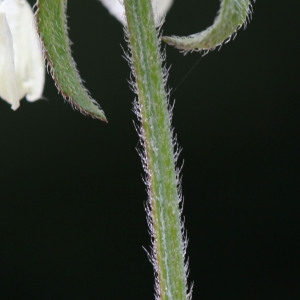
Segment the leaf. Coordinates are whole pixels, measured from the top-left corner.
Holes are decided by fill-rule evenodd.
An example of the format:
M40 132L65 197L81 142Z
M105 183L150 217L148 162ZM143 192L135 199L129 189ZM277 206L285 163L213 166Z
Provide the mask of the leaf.
M209 27L205 30L199 33L191 35L185 37L171 36L172 37L166 36L162 38L164 42L186 52L191 51L199 51L203 50L206 51L212 50L226 42L236 35L236 32L242 25L247 23L247 20L251 14L252 10L251 0L222 0L219 12L212 26Z
M66 13L67 0L38 0L37 4L36 21L37 19L38 30L44 50L44 56L47 61L49 69L58 89L66 100L76 109L82 113L101 120L107 122L105 115L95 100L90 97L89 93L83 85L82 80L78 72L73 58L71 54L70 43L67 30Z

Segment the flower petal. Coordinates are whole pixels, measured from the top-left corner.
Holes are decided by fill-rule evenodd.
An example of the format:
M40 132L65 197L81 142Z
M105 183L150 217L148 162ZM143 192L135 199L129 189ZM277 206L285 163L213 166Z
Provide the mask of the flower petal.
M100 0L101 3L108 9L111 14L117 18L120 22L124 24L126 23L125 19L125 15L123 3L123 0ZM161 18L165 15L171 6L173 2L173 0L152 0L152 4L154 9L154 12L156 17L156 21L157 25L159 23Z
M11 105L13 110L15 110L19 107L20 103L19 99L19 94L16 77L14 61L13 44L12 38L8 23L6 17L4 13L0 12L0 73L0 97Z
M43 59L42 52L34 21L34 16L30 6L25 0L3 0L0 5L0 10L4 11L7 19L12 36L14 52L15 69L18 87L19 89L19 99L22 99L26 95L27 100L32 101L40 99L42 95L44 85L45 75L44 61Z

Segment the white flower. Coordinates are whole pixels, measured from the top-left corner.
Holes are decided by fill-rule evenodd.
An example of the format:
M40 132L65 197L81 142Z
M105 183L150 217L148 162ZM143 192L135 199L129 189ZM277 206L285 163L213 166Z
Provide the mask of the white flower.
M45 71L41 47L35 26L33 13L28 3L24 0L0 0L0 97L10 104L14 111L19 107L21 99L25 96L28 101L34 101L40 99L42 95L44 85Z
M118 20L124 24L125 24L125 15L123 3L123 0L100 0L104 6L108 9L111 14L115 16ZM173 0L152 0L152 3L157 24L159 23L161 18L165 15L171 6L173 2Z

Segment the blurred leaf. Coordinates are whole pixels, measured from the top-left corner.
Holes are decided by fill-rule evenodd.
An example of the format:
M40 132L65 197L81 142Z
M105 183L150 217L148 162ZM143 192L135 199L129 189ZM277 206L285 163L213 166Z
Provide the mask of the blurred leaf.
M230 40L230 39L235 37L237 31L241 26L247 22L247 18L251 15L252 9L251 5L250 0L222 0L220 10L212 26L203 31L199 33L184 37L173 36L169 37L170 36L163 37L163 41L180 49L185 52L192 51L199 51L203 50L206 51L215 49L217 46L221 46L225 42Z

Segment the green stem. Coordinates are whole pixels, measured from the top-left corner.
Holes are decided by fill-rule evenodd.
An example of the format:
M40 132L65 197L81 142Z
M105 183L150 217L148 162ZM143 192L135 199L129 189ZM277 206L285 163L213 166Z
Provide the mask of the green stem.
M134 87L138 95L138 102L135 107L141 123L141 134L144 151L143 159L146 172L149 197L149 223L152 234L153 246L152 260L156 274L156 287L157 299L167 300L188 300L186 272L184 259L185 249L185 242L182 235L182 228L180 212L180 193L178 189L178 175L175 164L176 160L174 153L174 143L172 135L169 106L164 83L164 75L152 7L150 0L124 0L127 22L127 31L131 52L131 62L136 81Z

